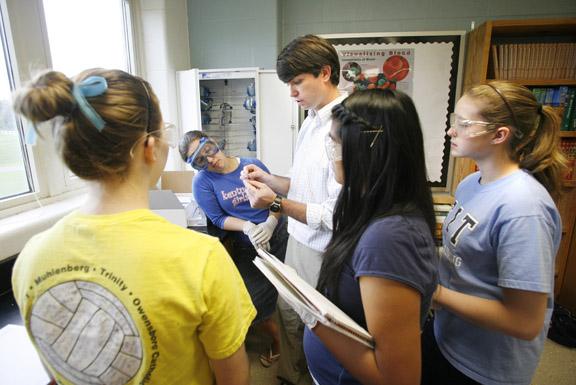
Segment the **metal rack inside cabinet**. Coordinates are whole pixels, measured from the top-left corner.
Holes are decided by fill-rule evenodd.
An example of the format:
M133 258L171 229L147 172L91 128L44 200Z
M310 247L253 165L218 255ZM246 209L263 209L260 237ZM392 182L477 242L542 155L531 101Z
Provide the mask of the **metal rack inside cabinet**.
M248 157L257 157L257 142L256 117L257 97L256 93L257 72L243 71L200 71L199 84L202 130L216 140L228 156Z
M576 63L576 18L558 18L556 19L536 19L487 21L469 33L464 74L464 91L475 85L485 83L495 79L508 79L524 85L532 89L541 88L548 90L576 88L576 75L574 67ZM572 162L572 174L567 177L563 184L563 193L556 201L563 223L561 244L556 259L555 284L555 294L557 302L575 312L576 308L576 280L567 277L576 277L576 173ZM476 170L473 160L457 159L453 179L454 187L466 176ZM576 142L576 131L564 125L559 144ZM559 113L563 115L565 108L559 108Z

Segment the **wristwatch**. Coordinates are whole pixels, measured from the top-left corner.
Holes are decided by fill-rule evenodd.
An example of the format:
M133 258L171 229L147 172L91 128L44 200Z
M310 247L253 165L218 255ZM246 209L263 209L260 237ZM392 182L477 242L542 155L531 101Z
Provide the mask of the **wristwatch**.
M274 200L269 207L269 210L275 213L277 213L281 211L281 205L282 197L281 197L277 195Z

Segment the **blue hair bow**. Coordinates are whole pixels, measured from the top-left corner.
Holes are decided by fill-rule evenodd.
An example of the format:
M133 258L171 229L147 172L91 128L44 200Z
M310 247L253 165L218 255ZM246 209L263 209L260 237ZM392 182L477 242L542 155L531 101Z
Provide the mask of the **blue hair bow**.
M72 94L77 106L85 117L101 132L105 125L105 121L100 116L87 101L86 97L98 96L104 93L107 89L107 81L102 77L96 76L92 76L79 83L75 83L72 92ZM29 126L27 131L26 142L31 145L36 145L37 141L37 133L33 126Z
M76 105L84 116L101 132L105 125L105 121L100 116L87 101L85 97L91 97L103 94L107 89L107 82L103 77L97 76L92 76L79 83L75 83L72 92L73 97L76 102Z

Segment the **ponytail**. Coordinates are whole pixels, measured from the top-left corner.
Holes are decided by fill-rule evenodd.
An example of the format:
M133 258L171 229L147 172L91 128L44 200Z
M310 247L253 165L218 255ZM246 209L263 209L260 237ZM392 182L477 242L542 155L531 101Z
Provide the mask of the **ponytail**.
M468 97L481 99L484 103L479 103L480 109L479 113L483 120L511 127L512 133L509 148L509 157L521 167L529 172L544 186L551 195L555 195L560 192L563 176L567 171L567 161L559 146L560 119L556 111L548 106L542 106L531 91L520 84L508 81L494 81L488 84L475 86L466 93Z
M567 171L567 161L565 156L558 146L559 136L559 128L561 122L557 112L549 106L542 106L542 111L539 115L536 128L532 137L520 144L517 152L519 157L520 167L531 172L534 177L547 189L550 194L554 195L560 192L563 177Z

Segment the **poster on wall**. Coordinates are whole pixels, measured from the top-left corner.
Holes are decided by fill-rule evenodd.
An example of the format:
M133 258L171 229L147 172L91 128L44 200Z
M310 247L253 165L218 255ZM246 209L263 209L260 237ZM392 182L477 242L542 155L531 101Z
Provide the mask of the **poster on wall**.
M465 31L430 32L367 34L345 34L321 35L333 44L339 56L341 68L339 89L348 93L366 89L383 88L399 90L411 96L418 111L423 131L429 180L432 187L437 191L448 191L451 180L450 138L446 134L449 128L449 115L453 110L460 93L464 37Z
M339 88L349 93L359 90L367 89L382 88L398 89L412 96L413 75L415 48L397 49L390 47L376 47L366 46L362 47L348 46L340 46L337 50L340 59L341 69Z

